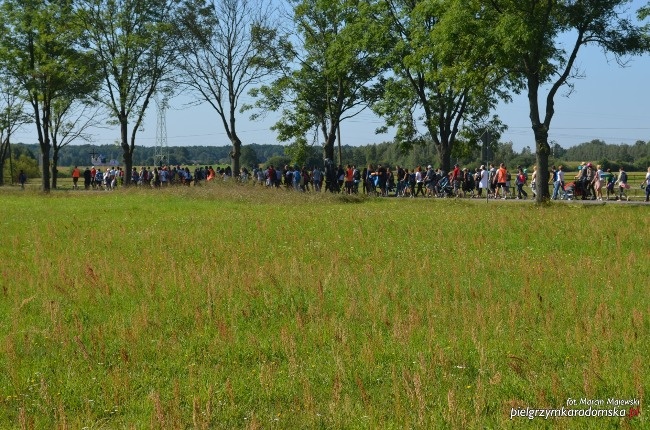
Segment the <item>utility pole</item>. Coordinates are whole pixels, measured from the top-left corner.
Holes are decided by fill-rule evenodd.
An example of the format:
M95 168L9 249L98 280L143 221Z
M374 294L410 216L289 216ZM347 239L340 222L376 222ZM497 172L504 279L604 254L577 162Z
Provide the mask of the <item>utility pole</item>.
M154 164L159 167L168 162L169 161L168 154L168 147L166 123L166 117L167 99L163 97L162 102L157 96L155 99L158 109L156 136L156 147L154 153Z
M91 165L95 165L96 157L97 155L93 146L92 151L87 152L89 153L87 154L90 155L91 159Z

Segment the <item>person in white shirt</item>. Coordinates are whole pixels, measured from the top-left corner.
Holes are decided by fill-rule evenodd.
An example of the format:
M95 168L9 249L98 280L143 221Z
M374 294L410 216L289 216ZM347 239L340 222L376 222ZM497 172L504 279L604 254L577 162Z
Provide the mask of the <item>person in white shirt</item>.
M631 188L627 183L629 177L622 166L619 168L619 174L618 178L616 182L619 186L619 196L618 200L622 201L625 197L625 201L629 201L629 196L625 195L625 190Z
M557 199L559 194L561 189L562 195L564 195L564 174L563 167L561 164L555 174L554 187L552 198L553 200Z
M482 197L482 190L484 189L488 190L488 171L486 170L484 165L481 165L479 171L479 191L478 193L479 197ZM490 191L486 191L487 194Z

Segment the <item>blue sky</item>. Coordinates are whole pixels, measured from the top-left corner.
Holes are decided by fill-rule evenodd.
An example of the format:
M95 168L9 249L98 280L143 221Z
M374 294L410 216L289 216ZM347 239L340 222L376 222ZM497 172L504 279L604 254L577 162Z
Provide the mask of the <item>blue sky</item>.
M608 143L634 143L638 140L650 141L650 55L630 58L626 67L620 67L612 57L606 57L602 51L594 47L587 47L578 57L577 65L585 76L575 81L573 93L566 97L566 89L561 89L555 99L555 114L551 124L550 138L566 148L594 139L601 139ZM207 105L180 110L181 100L176 100L177 106L167 111L167 132L169 145L195 144L200 145L224 145L228 143L215 112ZM501 141L512 141L516 151L528 146L535 148L529 117L528 100L524 94L514 96L512 103L502 103L495 112L509 127ZM369 111L364 111L358 116L342 123L341 140L343 144L357 145L392 140L392 134L375 135L374 130L384 123ZM271 115L261 122L250 122L245 114L237 122L244 143L276 143L275 134L268 128L273 124L275 117ZM155 140L155 115L150 115L145 131L139 136L143 145L152 145ZM545 109L545 91L541 100L540 108Z
M588 47L578 55L577 66L583 71L584 77L574 81L575 85L572 94L566 97L566 89L560 91L555 98L555 112L551 125L549 140L553 140L566 148L595 139L601 139L608 143L617 144L623 143L634 144L637 140L650 141L650 86L648 80L650 73L650 55L630 58L626 67L620 67L611 55L607 56L598 48ZM515 97L511 104L501 104L496 112L509 127L501 140L513 142L515 150L528 146L534 149L534 141L528 115L529 111L527 97L523 94ZM540 109L544 109L547 90L540 99Z
M620 67L611 55L607 56L597 47L586 47L578 54L577 65L584 77L575 81L574 92L566 97L566 90L560 90L555 99L555 115L552 121L549 139L566 148L594 139L601 139L608 143L623 143L634 144L637 140L650 141L650 56L630 58L626 67ZM216 113L208 104L186 107L187 98L180 96L172 100L166 115L168 146L194 145L221 146L230 144ZM523 94L514 96L513 102L500 105L495 112L509 128L502 137L502 141L511 141L518 152L526 146L535 147L528 113L528 101ZM368 110L341 124L341 140L343 144L360 145L392 140L392 133L377 135L373 131L384 123L376 117ZM277 117L271 114L262 121L248 121L248 114L241 114L238 120L238 131L243 143L277 144L275 133L269 129ZM145 121L144 129L138 133L136 145L155 146L156 140L157 112L152 108ZM119 130L115 128L108 130L96 130L94 144L111 144L119 139ZM14 141L35 141L33 127L29 125L15 137ZM637 10L646 1L636 0L632 2L631 10ZM251 103L250 98L244 97L241 103ZM539 100L544 101L547 92L543 92ZM542 102L540 109L545 109Z

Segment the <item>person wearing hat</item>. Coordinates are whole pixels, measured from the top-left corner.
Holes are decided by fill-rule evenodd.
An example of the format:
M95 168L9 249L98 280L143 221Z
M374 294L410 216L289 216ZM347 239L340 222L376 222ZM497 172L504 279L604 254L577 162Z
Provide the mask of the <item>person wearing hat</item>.
M582 162L578 167L579 173L574 177L576 184L576 188L582 196L582 199L585 200L587 191L587 170L586 162Z

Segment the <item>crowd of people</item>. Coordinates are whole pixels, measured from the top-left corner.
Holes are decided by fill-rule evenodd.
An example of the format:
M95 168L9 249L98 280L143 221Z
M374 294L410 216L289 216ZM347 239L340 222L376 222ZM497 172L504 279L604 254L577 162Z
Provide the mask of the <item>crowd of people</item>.
M147 167L142 166L139 170L133 166L130 181L133 186L164 187L174 184L186 185L197 184L204 180L210 181L218 177L222 178L231 176L229 167L215 171L212 166L200 166L195 168L192 173L188 167L175 166ZM83 176L84 189L114 190L118 185L123 187L126 175L121 167L106 166L103 171L101 167L87 167L82 173L76 165L72 172L73 189L79 188L78 181ZM243 178L247 173L245 168L239 178Z
M240 183L252 180L255 185L278 188L283 187L303 192L327 192L353 194L362 193L379 196L415 197L466 197L504 199L526 199L530 196L525 188L528 184L535 198L537 191L537 171L535 165L530 173L526 167L518 166L511 171L502 162L498 165L482 165L475 169L461 168L457 163L449 173L429 166L410 169L398 166L392 170L389 166L371 165L361 168L354 165L337 166L330 160L325 160L324 169L286 165L280 169L271 165L266 168L254 167L250 173L245 167L236 178ZM553 187L552 199L581 199L603 200L614 196L618 200L630 200L626 192L630 187L627 173L621 166L617 175L591 163L581 163L575 176L568 178L563 165L550 167L550 183ZM188 167L174 166L142 167L131 171L131 183L136 186L165 187L173 184L188 185L216 179L228 180L233 177L230 167L215 170L212 166L200 166L191 171ZM82 172L75 166L72 172L73 187L78 188L78 181L83 177L85 189L96 189L113 190L119 185L124 185L125 173L121 167L88 167ZM643 183L647 202L650 198L650 167Z
M394 169L380 165L361 168L354 165L336 166L327 160L324 169L315 168L310 171L304 167L286 165L281 169L270 166L265 169L259 168L253 169L253 177L257 184L273 187L289 187L299 191L322 191L339 192L348 194L363 193L381 196L388 196L392 194L398 197L482 197L483 192L495 198L509 198L516 189L517 198L525 199L529 196L524 187L529 180L527 169L518 166L514 177L502 164L497 168L491 164L487 170L484 165L477 169L461 168L457 165L448 174L439 168L434 170L431 164L423 169L421 165L411 170L398 166Z
M461 168L458 164L448 173L429 165L423 169L421 165L411 170L398 166L394 169L380 165L361 168L354 165L336 166L330 161L326 160L324 169L314 168L310 170L304 167L286 165L282 168L269 167L253 169L252 176L256 184L272 187L285 187L304 192L325 190L330 192L351 194L360 193L382 196L394 195L398 197L472 197L479 198L486 197L498 199L525 199L529 197L525 186L529 185L534 198L537 192L537 171L535 165L530 173L526 167L518 166L512 172L502 163L497 166L491 164L486 168L485 164L475 169ZM572 199L577 198L597 200L603 200L603 192L607 193L606 199L614 195L619 200L629 199L625 191L630 188L626 171L621 167L617 176L608 169L604 172L599 166L595 167L590 163L582 163L572 181L566 181L564 166L552 167L550 173L550 185L553 185L553 199ZM650 197L650 167L642 186L646 192L646 202Z
M618 175L614 174L610 169L603 170L600 164L595 166L591 163L582 162L578 168L578 173L571 178L567 178L562 164L557 167L552 166L551 171L551 176L553 184L553 190L552 199L573 199L580 198L583 200L609 200L612 196L617 200L629 201L629 196L627 192L631 187L629 180L628 175L623 166L619 168ZM640 187L645 190L645 202L650 201L650 166L643 182Z

